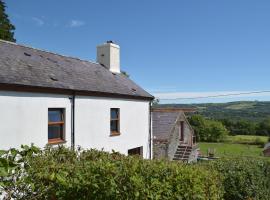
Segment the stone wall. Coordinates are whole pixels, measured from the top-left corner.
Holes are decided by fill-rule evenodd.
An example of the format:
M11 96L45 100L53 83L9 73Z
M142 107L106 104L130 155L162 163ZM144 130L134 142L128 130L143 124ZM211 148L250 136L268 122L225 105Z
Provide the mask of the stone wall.
M158 140L154 140L153 145L153 158L156 159L166 159L168 158L167 153L168 149L168 145L166 140L162 141Z

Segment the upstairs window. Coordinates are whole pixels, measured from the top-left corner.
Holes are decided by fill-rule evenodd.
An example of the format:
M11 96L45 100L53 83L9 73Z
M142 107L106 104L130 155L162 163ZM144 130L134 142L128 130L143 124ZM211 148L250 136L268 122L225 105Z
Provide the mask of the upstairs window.
M64 142L65 138L64 137L64 128L65 122L64 113L64 109L56 108L49 108L48 111L48 142L51 143L59 143Z
M110 113L111 116L110 119L111 117L110 122L110 126L111 136L120 135L120 109L118 108L111 108L111 112Z

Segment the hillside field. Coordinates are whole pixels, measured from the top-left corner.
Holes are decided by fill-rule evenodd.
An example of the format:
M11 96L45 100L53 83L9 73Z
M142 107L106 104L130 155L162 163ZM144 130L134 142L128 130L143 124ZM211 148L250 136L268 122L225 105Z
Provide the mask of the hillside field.
M217 119L228 119L237 121L240 120L247 120L251 121L256 122L263 120L270 117L270 101L236 101L238 102L220 103L214 103L192 104L160 104L156 106L161 107L165 107L188 108L192 108L196 109L196 113L200 114L208 118Z
M264 144L268 142L268 138L267 136L263 136L247 135L237 135L233 136L227 136L226 143L241 144L260 144L264 143Z
M268 142L268 137L264 136L258 136L242 135L238 135L236 136L228 136L226 141L222 143L214 143L200 142L199 145L200 150L202 155L207 155L208 149L215 152L215 156L220 157L224 157L243 156L262 157L263 155L262 153L264 144ZM258 145L253 145L255 144L260 144Z
M263 157L262 152L262 150L264 149L257 145L236 144L224 143L210 143L200 142L199 145L200 151L202 155L206 156L207 154L208 149L214 150L215 152L215 157L225 157L242 156L261 157Z

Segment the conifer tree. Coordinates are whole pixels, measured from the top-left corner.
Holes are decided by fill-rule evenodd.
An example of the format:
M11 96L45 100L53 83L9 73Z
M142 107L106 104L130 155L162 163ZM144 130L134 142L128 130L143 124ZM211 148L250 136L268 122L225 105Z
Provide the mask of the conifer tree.
M0 0L0 39L9 41L13 42L17 42L16 41L14 37L14 33L15 27L10 22L8 16L5 12L5 10L6 6L4 1L2 0Z

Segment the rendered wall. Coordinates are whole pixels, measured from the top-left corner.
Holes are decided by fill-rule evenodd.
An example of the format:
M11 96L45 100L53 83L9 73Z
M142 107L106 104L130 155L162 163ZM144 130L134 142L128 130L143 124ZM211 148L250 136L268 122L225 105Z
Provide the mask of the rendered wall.
M143 154L144 158L149 158L149 102L136 100L128 100L104 98L90 97L81 96L76 98L75 105L76 106L75 119L76 124L75 127L75 144L85 148L90 148L103 149L106 151L110 151L113 149L127 155L128 148L130 149L143 146ZM110 136L110 108L120 108L120 131L121 135L117 136Z
M48 142L48 108L64 108L66 115L65 131L67 143L65 144L70 145L71 128L71 120L70 116L71 108L71 104L68 96L63 95L41 94L33 93L0 91L0 149L6 149L12 147L20 147L21 144L25 144L29 145L32 143L40 147L44 147Z
M149 158L149 102L136 100L128 100L104 98L86 97L76 97L75 104L75 146L80 146L84 148L95 148L101 150L111 151L113 149L127 155L128 149L143 146L143 154L144 158ZM66 145L71 146L71 102L68 95L39 94L35 93L15 92L0 91L0 149L6 149L12 147L18 147L22 144L30 145L32 143L40 147L44 147L48 142L48 108L65 108L65 131ZM120 136L110 136L110 108L120 108Z

